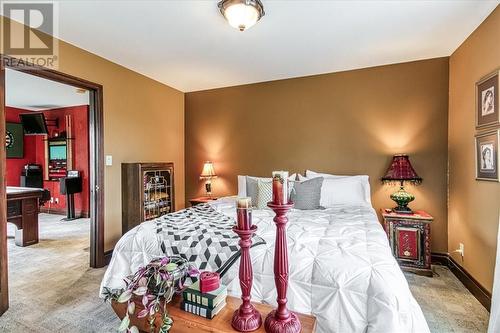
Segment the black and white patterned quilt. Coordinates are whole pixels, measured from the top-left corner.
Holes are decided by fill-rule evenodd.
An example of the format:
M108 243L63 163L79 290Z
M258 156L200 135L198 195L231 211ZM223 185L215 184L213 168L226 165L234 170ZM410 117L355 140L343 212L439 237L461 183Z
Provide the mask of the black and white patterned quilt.
M234 219L217 211L211 206L207 204L201 204L166 215L155 220L157 237L161 247L162 252L167 255L179 255L192 263L201 270L218 271L222 277L241 254L238 242L240 238L236 235L232 229L236 223ZM265 244L265 242L261 237L254 235L251 247Z

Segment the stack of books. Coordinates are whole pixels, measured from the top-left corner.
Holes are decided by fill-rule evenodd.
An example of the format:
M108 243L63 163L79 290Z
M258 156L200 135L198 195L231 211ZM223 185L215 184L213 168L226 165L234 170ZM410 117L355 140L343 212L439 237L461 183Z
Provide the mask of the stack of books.
M200 292L200 283L199 280L182 292L183 300L181 303L181 309L188 312L201 316L208 319L212 319L226 304L227 290L226 286L222 285L217 289L209 292L204 293Z

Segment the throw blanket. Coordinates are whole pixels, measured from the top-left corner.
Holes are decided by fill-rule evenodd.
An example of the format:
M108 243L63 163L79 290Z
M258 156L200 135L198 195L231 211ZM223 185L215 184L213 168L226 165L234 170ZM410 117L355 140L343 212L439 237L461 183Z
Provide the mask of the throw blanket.
M166 255L178 255L189 261L201 270L218 271L222 277L227 271L241 255L238 243L240 238L232 229L235 225L234 219L217 211L208 204L202 204L169 214L163 216L155 220L157 229L156 230L158 239L162 252ZM252 246L261 245L266 242L262 239L254 234Z
M145 222L127 232L116 244L111 261L101 284L101 297L104 286L110 289L119 289L125 287L123 279L137 271L140 267L144 266L154 259L166 255L178 255L188 260L201 270L218 271L223 277L238 259L241 254L238 243L240 238L232 231L232 227L236 225L235 219L215 210L211 205L205 204L192 207L169 214L156 219ZM266 243L261 237L254 235L252 241L252 247Z

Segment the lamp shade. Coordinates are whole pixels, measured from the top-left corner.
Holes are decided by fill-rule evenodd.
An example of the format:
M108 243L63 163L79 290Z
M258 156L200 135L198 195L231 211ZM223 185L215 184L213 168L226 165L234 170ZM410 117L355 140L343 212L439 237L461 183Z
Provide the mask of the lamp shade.
M213 163L209 161L208 161L204 163L204 164L202 172L200 176L200 178L208 179L217 177L213 165Z
M418 176L416 172L413 168L410 162L408 155L404 154L398 154L394 155L391 164L387 170L385 176L381 178L383 182L399 181L403 182L406 181L418 184L422 182L422 178Z

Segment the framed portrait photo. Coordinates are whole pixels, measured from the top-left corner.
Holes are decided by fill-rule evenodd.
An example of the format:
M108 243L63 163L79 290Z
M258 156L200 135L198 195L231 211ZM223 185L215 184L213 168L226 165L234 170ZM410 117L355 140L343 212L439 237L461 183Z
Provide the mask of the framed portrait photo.
M476 135L476 179L478 180L499 181L499 158L498 149L500 134L500 130L493 131Z
M476 84L476 128L480 128L500 124L499 96L499 70L497 70L482 79Z

